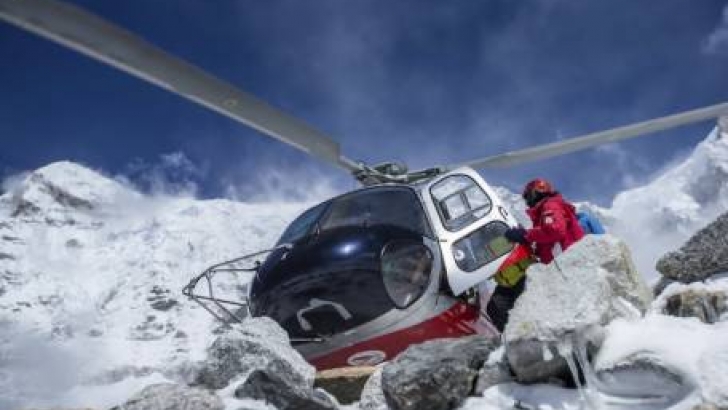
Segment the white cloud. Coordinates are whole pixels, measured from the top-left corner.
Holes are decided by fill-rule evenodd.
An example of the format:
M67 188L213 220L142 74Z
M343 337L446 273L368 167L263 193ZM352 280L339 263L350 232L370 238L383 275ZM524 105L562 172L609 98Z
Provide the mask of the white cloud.
M703 52L710 54L721 54L728 55L728 5L723 10L721 22L719 24L712 33L708 36L703 45Z
M245 202L298 202L311 203L320 202L341 193L341 189L337 187L336 181L331 177L323 173L310 168L293 166L287 169L269 168L258 173L254 180L243 178L237 181L230 181L227 185L225 195L228 199Z
M646 178L647 169L642 162L639 157L620 144L610 144L596 147L596 152L600 155L608 157L615 166L614 168L619 170L620 185L621 189L629 189L644 183Z
M21 173L10 175L5 178L2 182L0 186L0 193L10 192L15 190L22 182L22 181L26 179L30 172L21 172Z
M182 196L194 196L199 192L198 181L205 175L205 170L194 163L183 152L174 152L166 154L162 154L157 162L151 163L138 159L131 162L127 167L125 175L120 178L140 187L144 191L157 195Z

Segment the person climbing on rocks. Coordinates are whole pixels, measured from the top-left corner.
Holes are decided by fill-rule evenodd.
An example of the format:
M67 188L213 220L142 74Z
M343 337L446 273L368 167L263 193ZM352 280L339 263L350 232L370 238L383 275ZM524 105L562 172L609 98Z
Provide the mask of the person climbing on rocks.
M523 197L528 207L527 212L533 224L533 228L527 229L520 227L508 229L504 234L505 238L517 246L495 275L497 285L486 307L486 312L498 330L502 332L508 320L508 315L516 300L525 289L526 281L525 273L528 266L535 262L550 264L557 254L564 251L583 237L584 233L577 218L575 207L563 198L548 181L538 178L527 183L523 191Z
M555 253L563 251L582 238L584 234L576 215L576 208L562 197L553 187L551 183L543 179L534 179L525 186L523 193L523 197L528 207L527 212L533 224L532 229L526 229L522 227L512 228L505 232L505 237L512 242L526 245L532 247L535 255L541 263L548 264L554 259Z

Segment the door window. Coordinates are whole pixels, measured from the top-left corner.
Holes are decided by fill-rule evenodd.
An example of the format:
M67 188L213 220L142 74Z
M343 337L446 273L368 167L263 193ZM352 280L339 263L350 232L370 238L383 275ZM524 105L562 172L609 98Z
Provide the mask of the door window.
M442 180L431 187L431 194L438 209L438 212L445 228L451 231L458 231L478 220L490 212L492 208L492 201L483 189L471 178L465 175L453 175Z
M311 232L316 223L328 204L328 202L325 202L307 210L292 222L284 232L278 242L278 244L288 243L292 243L296 241Z
M513 245L503 236L508 227L504 222L497 221L489 223L453 244L453 256L459 268L466 272L471 272L509 253L513 249Z

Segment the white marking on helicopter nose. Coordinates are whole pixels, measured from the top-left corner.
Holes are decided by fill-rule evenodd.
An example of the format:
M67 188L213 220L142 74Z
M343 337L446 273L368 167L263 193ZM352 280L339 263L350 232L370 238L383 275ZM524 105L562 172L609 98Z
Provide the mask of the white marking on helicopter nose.
M309 302L308 306L299 310L296 314L299 324L304 331L310 331L313 329L311 323L303 316L308 312L324 306L331 306L341 315L344 320L350 320L353 316L343 305L335 302L312 298Z

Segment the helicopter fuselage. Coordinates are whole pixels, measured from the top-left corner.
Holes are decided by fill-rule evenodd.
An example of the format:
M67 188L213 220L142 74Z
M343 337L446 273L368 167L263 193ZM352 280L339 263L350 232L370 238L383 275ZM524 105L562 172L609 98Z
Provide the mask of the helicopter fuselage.
M482 317L477 304L462 295L491 276L513 247L502 236L503 232L516 223L492 188L472 169L462 168L418 184L385 184L368 187L333 198L306 211L293 222L280 238L279 245L258 269L249 289L250 313L254 316L269 316L278 322L290 335L294 345L305 357L320 369L350 365L375 364L391 358L411 344L435 338L454 337L476 333L497 333Z

